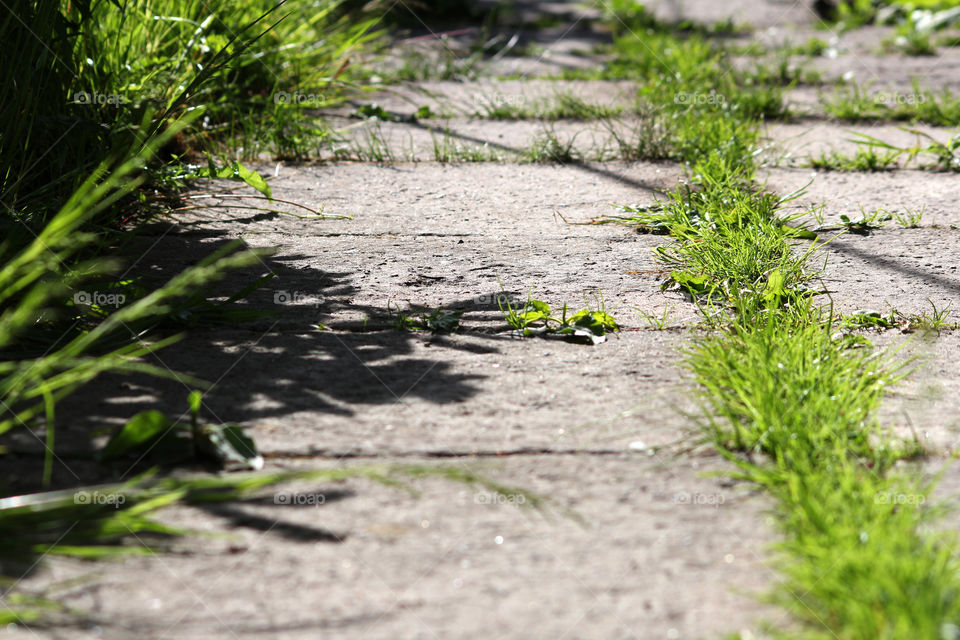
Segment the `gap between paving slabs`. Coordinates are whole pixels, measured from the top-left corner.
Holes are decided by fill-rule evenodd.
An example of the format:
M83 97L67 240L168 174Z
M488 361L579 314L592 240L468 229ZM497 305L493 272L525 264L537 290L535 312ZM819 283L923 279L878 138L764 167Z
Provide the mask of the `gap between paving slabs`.
M694 295L732 307L728 331L696 345L688 359L718 417L712 424L717 445L739 465L744 475L779 497L787 581L780 601L815 634L825 632L837 637L941 637L952 633L957 604L940 598L956 591L956 540L924 530L930 515L916 498L928 489L920 474L899 469L894 463L917 454L909 445L879 443L871 417L887 384L895 381L896 364L862 359L832 336L833 328L798 287L805 265L789 252L789 235L774 217L776 210L766 195L756 194L752 187L751 158L732 144L698 161L695 171L704 190L691 194L679 189L672 206L663 212L663 223L679 242L666 256L678 267L671 276ZM770 455L773 464L758 463L750 454ZM736 165L748 167L744 175L733 170ZM760 125L740 115L746 125Z

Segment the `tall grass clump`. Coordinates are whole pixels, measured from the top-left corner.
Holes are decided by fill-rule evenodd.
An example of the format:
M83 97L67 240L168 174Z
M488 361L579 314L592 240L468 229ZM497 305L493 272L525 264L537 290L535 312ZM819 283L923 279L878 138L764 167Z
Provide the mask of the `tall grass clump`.
M649 81L641 93L668 117L697 123L699 139L724 138L724 143L684 151L683 140L693 125L670 133L677 158L689 161L689 177L656 207L635 211L637 224L669 233L675 241L656 252L672 271L666 286L681 289L702 307L711 331L685 348L685 363L695 379L704 410L703 427L719 451L736 465L736 476L761 486L776 499L776 517L783 539L778 546L778 561L785 580L771 596L804 624L793 634L771 629L777 636L847 640L960 637L960 567L955 536L935 533L931 526L940 510L927 501L933 484L906 463L921 452L914 442L889 442L875 415L887 389L908 372L893 352L875 352L863 338L840 331L831 306L819 304L806 261L822 240L780 215L784 202L756 183L756 132L774 104L748 77L724 67L725 57L703 41L650 24L651 17L641 11L633 25L621 22L617 64ZM727 138L735 130L746 135Z
M125 288L129 283L116 281L121 261L113 249L162 203L174 203L185 176L239 177L270 195L264 181L237 161L263 153L301 158L326 133L309 111L340 99L352 81L351 58L377 37L370 21L357 21L334 0L304 2L164 0L9 0L0 19L0 39L5 45L5 80L0 86L0 433L28 429L44 443L45 454L33 469L7 465L0 447L0 485L47 487L55 482L57 404L102 373L114 371L180 378L195 386L203 383L143 362L143 356L176 340L169 319L206 302L206 290L227 271L258 263L265 251L246 251L233 242L151 290L135 283L127 302L114 309L78 303L75 294L90 282ZM77 545L102 542L105 554L120 537L137 530L140 515L185 497L185 485L153 484L145 494L130 489L128 508L100 513L99 505L19 496L0 501L0 549L95 555ZM37 608L0 610L0 622L28 618ZM69 544L45 548L48 532L72 531ZM190 163L201 152L208 154L203 171ZM1 553L0 572L5 570L8 553ZM11 467L30 476L13 478Z
M130 230L122 224L144 210L145 193L173 164L178 172L190 147L207 152L236 139L239 126L253 126L259 137L272 137L281 153L291 119L283 113L305 113L301 94L334 101L348 79L349 55L372 37L369 23L353 23L334 0L292 3L252 0L236 3L166 0L59 2L12 0L0 21L0 35L8 49L8 82L0 83L0 225L4 232L0 247L0 347L3 375L0 398L9 412L0 421L0 433L39 415L41 399L49 420L54 402L100 372L116 366L131 367L134 357L145 352L144 330L172 308L164 302L196 292L228 267L251 263L255 256L216 256L112 314L102 309L91 315L72 303L70 295L82 282L108 277L116 262L104 254L112 239ZM235 174L269 193L262 180L234 161ZM103 348L109 342L120 351Z

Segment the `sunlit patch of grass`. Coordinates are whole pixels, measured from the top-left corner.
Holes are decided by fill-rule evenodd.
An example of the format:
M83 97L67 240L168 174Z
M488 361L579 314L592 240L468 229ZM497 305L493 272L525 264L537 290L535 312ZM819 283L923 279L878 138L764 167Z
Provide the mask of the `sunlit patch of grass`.
M735 476L756 483L777 499L776 516L783 537L778 564L786 579L772 597L805 625L799 634L778 633L789 637L863 639L918 637L942 638L956 635L960 604L960 560L954 535L932 533L929 527L940 510L929 503L930 484L907 466L895 464L923 454L917 442L887 442L875 415L886 390L909 372L894 352L877 352L852 331L900 322L900 317L862 314L838 326L829 308L818 308L806 260L818 244L813 232L792 226L779 212L788 199L774 197L755 184L756 156L751 136L768 112L746 83L729 83L717 73L723 58L705 45L652 28L643 32L661 37L653 49L678 68L677 79L652 83L655 88L672 82L671 94L692 106L672 105L661 97L648 98L668 113L698 113L702 139L733 130L748 132L743 141L702 146L699 156L689 156L689 178L653 207L625 208L613 221L668 235L673 241L655 250L658 260L671 271L666 286L684 291L703 311L711 332L697 337L685 351L686 365L695 378L704 407L703 427L721 453L736 466ZM872 139L854 163L860 168L883 168L909 152ZM659 61L641 51L647 40L635 39L638 75L652 75ZM864 219L843 221L848 226L874 227L886 213L864 213ZM929 323L946 324L944 310L936 310ZM712 104L707 96L724 95L724 105ZM859 3L843 14L849 20Z
M852 122L867 121L904 121L945 126L954 126L960 119L960 98L948 89L937 92L922 87L918 81L914 81L910 92L888 91L872 92L869 85L848 83L830 94L822 94L820 101L827 113L839 119Z

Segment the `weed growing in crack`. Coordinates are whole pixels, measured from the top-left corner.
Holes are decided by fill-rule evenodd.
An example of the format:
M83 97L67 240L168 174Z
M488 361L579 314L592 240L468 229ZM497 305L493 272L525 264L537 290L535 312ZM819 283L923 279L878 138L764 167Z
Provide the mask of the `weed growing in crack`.
M897 151L879 151L876 145L860 145L856 150L853 156L847 155L836 151L824 152L809 159L806 165L812 168L824 170L849 171L887 171L897 168L899 159L902 154Z
M498 304L506 322L517 335L524 336L559 337L569 341L596 344L603 342L608 333L619 331L619 325L612 315L606 312L602 294L597 291L595 303L596 308L587 307L568 315L568 306L564 304L558 318L548 303L532 298L532 292L524 303L514 303L506 296L498 297Z
M504 96L499 94L492 97L484 97L481 103L481 109L476 115L482 118L496 120L539 120L548 121L569 120L586 121L619 116L623 111L622 107L592 103L572 93L557 92L553 97L536 100L530 100L522 96Z
M534 163L571 163L578 162L582 159L579 153L575 148L575 141L579 132L566 141L562 141L552 128L545 128L538 135L531 144L527 151L527 159Z
M435 333L455 333L459 328L463 311L436 308L430 311L425 309L413 310L407 312L397 309L394 313L393 325L398 331L413 331L420 330Z
M852 218L846 214L840 214L840 225L818 227L815 231L825 231L841 229L847 232L859 235L868 235L873 231L883 228L894 217L885 208L877 208L870 212L866 211L861 204L857 204L861 215L857 218Z
M647 324L648 328L658 331L666 330L669 326L670 307L665 304L662 314L658 315L650 314L636 307L632 307L643 319Z
M908 209L902 213L897 212L893 214L893 218L903 229L914 229L920 227L925 211L925 205L918 209Z
M617 47L621 53L632 46L640 63L626 71L640 77L662 76L648 86L679 92L724 95L728 106L691 102L674 106L649 89L644 96L678 119L693 113L699 139L709 140L720 132L743 131L746 135L732 143L705 145L684 158L690 161L688 181L668 194L660 208L634 212L642 222L667 230L674 242L657 250L656 257L672 271L669 285L684 291L699 303L711 331L686 349L686 365L696 379L705 410L701 424L720 452L737 467L736 477L756 483L777 499L776 520L783 536L781 572L786 578L773 597L806 626L796 637L876 638L941 637L956 633L960 599L943 596L960 592L960 560L954 535L930 533L929 525L938 511L926 504L932 485L905 463L921 454L918 442L886 441L875 414L886 389L908 373L894 352L876 352L856 336L842 335L830 310L817 307L806 262L817 244L797 247L810 233L790 226L780 211L786 201L763 191L755 182L756 160L752 136L770 110L741 83L730 84L715 72L722 58L692 39L666 35L642 21L652 19L643 12L633 27L645 37ZM855 163L877 168L892 161L878 145ZM659 64L641 48L656 51L669 67L658 74L648 73ZM671 59L679 51L685 59Z
M821 94L820 99L821 104L827 113L839 119L852 122L867 121L904 121L944 126L954 126L960 119L960 98L947 88L938 93L921 87L919 81L913 80L911 92L892 92L888 91L872 92L869 84L847 83L831 94Z
M487 145L464 144L459 141L450 133L449 129L445 129L442 136L438 138L435 133L431 132L434 160L437 162L451 164L461 162L497 162L503 159L502 154Z
M906 330L911 331L915 330L939 332L946 329L956 329L960 327L960 323L948 321L952 311L951 304L939 309L936 304L928 298L927 301L931 306L931 311L917 314L912 314L907 317L907 325Z

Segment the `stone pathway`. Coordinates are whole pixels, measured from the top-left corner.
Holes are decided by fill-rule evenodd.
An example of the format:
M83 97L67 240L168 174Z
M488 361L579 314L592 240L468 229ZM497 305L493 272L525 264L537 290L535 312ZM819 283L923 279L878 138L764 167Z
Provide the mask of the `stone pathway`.
M379 124L395 162L337 162L315 166L268 166L275 196L354 218L348 221L254 220L249 211L223 209L139 237L142 270L163 274L238 236L252 247L278 247L262 266L278 276L249 299L251 307L281 310L281 315L242 326L194 330L186 340L158 354L159 362L218 383L205 399L210 417L247 424L274 470L418 462L457 465L546 496L551 504L541 513L445 481L417 481L420 497L365 481L284 487L277 494L211 509L171 508L163 520L213 534L179 541L180 552L93 565L59 559L25 582L29 586L59 585L58 597L93 615L89 628L12 633L10 637L281 638L715 638L740 631L756 633L763 619L782 629L789 617L756 599L777 582L770 547L777 539L767 498L714 472L730 468L696 433L696 403L681 367L681 348L696 334L699 312L681 297L658 289L666 274L651 252L664 238L639 235L625 226L578 224L617 212L608 203L648 204L684 175L676 164L595 162L610 130L598 122L502 122L472 117L491 102L524 106L570 93L625 110L616 127L636 121L630 83L550 81L533 77L596 63L585 53L600 36L585 17L573 30L533 34L547 54L495 60L472 82L428 81L384 92L344 107L333 121L349 128L344 149L362 148L364 124L348 116L362 103L375 102L400 117L426 104L443 119ZM908 314L956 302L959 287L955 177L928 172L816 173L800 165L853 129L899 135L895 127L852 127L823 120L815 113L803 121L771 125L767 185L783 195L810 183L801 202L825 203L825 225L864 208L926 208L921 229L884 228L868 236L842 236L820 251L828 260L823 278L840 311L891 305ZM918 428L931 451L942 456L958 447L956 334L912 345L927 365L888 399L883 416L898 434ZM624 330L596 347L504 336L497 295L519 300L531 294L554 306L604 303ZM85 433L89 424L117 424L140 408L182 409L185 389L174 382L105 378L121 396L106 404L92 392L72 401L65 439ZM749 17L764 42L820 36L805 5L741 0L655 5L663 18L679 10L699 20ZM960 83L956 67L873 53L873 41L858 30L840 37L842 56L823 64L839 76L853 62L891 86L909 87L910 73ZM447 337L393 330L395 312L413 307L462 311L462 331ZM575 142L584 161L538 165L518 161L544 128ZM438 130L457 144L495 150L502 162L435 163ZM323 496L320 506L277 505L277 496ZM573 3L520 3L532 11L576 12ZM653 330L649 318L666 312L666 330ZM810 89L797 89L797 104L810 103ZM530 77L498 81L506 72Z

